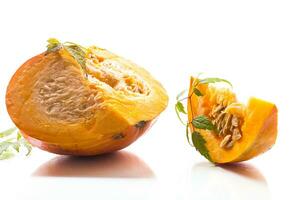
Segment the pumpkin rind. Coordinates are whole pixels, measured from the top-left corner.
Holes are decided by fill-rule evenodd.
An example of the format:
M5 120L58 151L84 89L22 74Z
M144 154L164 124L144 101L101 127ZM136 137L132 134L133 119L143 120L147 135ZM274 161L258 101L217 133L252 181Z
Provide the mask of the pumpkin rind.
M255 98L250 98L246 106L241 106L240 112L238 111L240 105L233 94L229 94L227 101L233 103L230 112L234 112L239 115L243 115L244 122L241 128L242 130L242 138L234 144L233 148L225 149L220 147L220 140L213 131L207 130L200 130L194 127L190 124L189 129L190 127L191 132L199 132L206 142L205 144L212 162L217 163L224 163L237 162L247 160L264 152L272 147L276 140L277 132L277 107L272 103ZM208 116L210 109L215 102L215 99L222 97L226 98L226 94L221 94L227 91L226 90L222 90L212 87L209 88L208 84L199 83L196 87L204 96L198 96L193 94L194 82L195 78L191 77L188 102L188 116L189 122L199 115L203 115Z
M119 90L110 85L110 80L101 81L94 77L94 72L88 72L88 78L74 58L63 48L54 52L43 53L30 59L19 68L12 78L7 88L6 99L7 110L12 120L24 136L34 145L48 151L60 154L83 155L96 155L121 149L132 143L148 129L156 117L167 107L168 97L164 88L147 71L133 63L106 50L94 46L87 49L100 61L95 66L87 64L98 72L102 70L119 70L121 75L125 70L133 80L137 77L148 87L148 93L131 92L124 87ZM134 126L142 121L146 123L141 127ZM103 74L103 76L113 76L114 74ZM115 136L120 133L124 136Z

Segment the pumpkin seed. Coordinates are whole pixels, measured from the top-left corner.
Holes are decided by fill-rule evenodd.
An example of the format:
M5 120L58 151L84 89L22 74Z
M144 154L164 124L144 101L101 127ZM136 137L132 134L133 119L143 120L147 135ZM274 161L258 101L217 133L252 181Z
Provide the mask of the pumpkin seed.
M233 116L231 123L232 123L232 126L237 127L238 127L239 123L239 120L237 116Z
M209 116L213 119L211 120L213 124L217 129L217 135L222 138L220 145L221 148L232 148L236 141L240 140L242 136L241 132L239 128L242 122L238 117L232 114L227 113L223 112L226 107L227 106L220 104L218 104L213 107L211 113L210 111Z
M238 128L235 128L232 135L232 140L236 141L240 139L242 137Z
M220 147L223 148L227 145L231 138L231 135L226 135L223 139L220 144Z
M228 147L228 149L233 147L233 146L235 142L236 141L232 140L228 142L226 146L227 149Z

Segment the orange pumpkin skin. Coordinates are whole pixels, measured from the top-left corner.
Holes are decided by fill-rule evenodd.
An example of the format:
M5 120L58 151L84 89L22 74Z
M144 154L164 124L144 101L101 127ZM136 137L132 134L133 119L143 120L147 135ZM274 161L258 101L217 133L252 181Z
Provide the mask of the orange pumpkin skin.
M167 107L168 97L163 87L147 71L133 63L106 50L91 46L88 50L93 55L93 59L97 56L97 61L87 58L87 70L85 75L81 67L76 61L64 48L53 52L40 54L28 60L15 73L8 86L6 96L6 104L9 115L24 137L33 145L47 151L59 154L76 155L96 155L111 152L124 148L132 143L147 131L161 112ZM119 78L124 73L124 77Z
M120 150L126 147L135 141L141 136L151 127L155 120L144 122L146 123L142 126L144 127L139 127L136 125L128 127L128 128L121 133L116 136L121 138L111 138L116 141L110 143L109 146L102 145L97 148L92 151L91 150L85 151L87 150L83 151L82 149L74 150L63 149L62 146L61 146L36 139L29 136L26 133L22 132L22 134L26 139L28 141L34 146L46 151L58 154L64 155L68 155L85 156L102 154Z
M249 99L249 100L247 105L243 105L244 110L232 109L232 112L238 113L243 119L243 125L241 126L242 138L234 144L232 148L226 149L220 147L220 143L223 138L218 138L214 132L209 130L201 130L194 127L190 124L189 128L192 132L194 131L199 132L206 142L205 145L209 153L212 162L217 163L230 163L248 160L270 149L275 143L277 136L277 121L278 111L276 105L272 103L253 97ZM204 95L199 97L193 94L194 84L195 78L191 77L188 104L188 117L191 122L196 116L203 115L208 116L214 104L220 99L224 99L226 105L233 105L238 102L233 92L226 90L217 89L210 85L206 84L199 84L195 87Z
M276 141L278 129L277 130L278 124L278 111L276 106L274 105L269 105L273 108L271 109L270 107L269 115L267 115L264 119L259 131L257 131L257 133L256 137L254 141L248 148L246 151L232 162L236 162L248 160L263 153L272 148ZM267 102L261 102L261 100L257 99L250 99L248 105L248 109L251 110L263 108ZM249 119L247 120L252 120L254 123L255 121L254 117L253 119ZM245 132L248 130L244 130ZM261 104L263 105L258 105Z

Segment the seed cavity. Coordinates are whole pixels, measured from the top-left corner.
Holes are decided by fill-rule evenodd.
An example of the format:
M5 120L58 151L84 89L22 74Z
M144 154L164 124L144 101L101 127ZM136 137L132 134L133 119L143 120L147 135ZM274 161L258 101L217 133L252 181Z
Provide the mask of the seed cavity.
M127 68L120 63L109 59L105 60L101 60L100 58L92 58L91 56L90 60L87 60L87 64L86 68L88 76L87 78L91 81L96 83L105 84L110 87L119 92L127 95L142 96L146 96L150 94L150 89L146 82L136 73L128 68ZM96 59L98 61L93 61Z
M212 120L213 125L217 128L217 135L221 140L219 147L226 149L229 149L233 147L236 141L239 141L242 137L241 131L242 119L235 115L229 113L225 113L226 106L225 106L221 104L218 104L213 107L211 112L210 112L209 116Z
M34 86L34 96L33 100L37 102L39 110L52 120L55 120L61 122L73 123L77 123L83 121L88 121L93 118L95 113L99 108L102 102L102 98L100 94L97 89L93 88L89 88L82 83L82 78L79 74L77 70L70 64L64 63L60 60L58 60L54 62L53 61L52 65L40 72L39 77Z

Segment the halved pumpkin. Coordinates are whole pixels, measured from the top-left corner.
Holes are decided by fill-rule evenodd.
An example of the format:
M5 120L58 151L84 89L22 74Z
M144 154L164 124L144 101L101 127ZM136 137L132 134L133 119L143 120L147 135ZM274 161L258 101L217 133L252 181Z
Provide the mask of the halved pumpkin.
M274 104L254 97L250 98L247 105L238 102L236 95L232 92L231 88L221 87L212 83L207 83L207 80L203 80L191 77L188 101L188 111L189 127L192 133L194 145L203 145L199 151L207 158L214 163L226 163L237 162L247 160L264 152L272 147L276 140L277 132L277 108ZM206 123L203 129L200 123Z
M7 110L12 120L27 140L33 145L45 150L59 154L82 155L96 155L121 149L132 143L146 131L161 112L167 107L168 97L165 90L160 83L151 76L146 70L127 60L104 49L93 46L87 48L71 43L60 43L52 38L49 42L47 51L30 59L19 68L12 78L7 88L6 99Z

